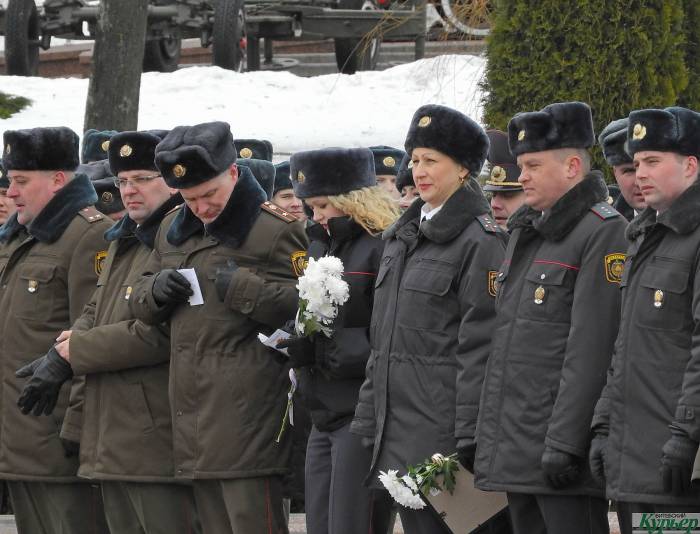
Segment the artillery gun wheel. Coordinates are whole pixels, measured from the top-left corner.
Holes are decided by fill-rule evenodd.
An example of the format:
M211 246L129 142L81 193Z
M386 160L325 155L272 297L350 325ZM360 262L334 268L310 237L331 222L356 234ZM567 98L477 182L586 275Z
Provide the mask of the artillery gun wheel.
M38 74L39 54L40 24L36 5L34 0L9 0L5 15L5 55L6 73L10 75L31 76Z
M374 70L378 62L381 43L381 36L377 36L369 40L365 39L341 38L335 39L335 49L336 61L339 72L346 74L353 74L359 70ZM373 0L339 0L338 9L345 9L374 10L378 9Z
M212 36L213 40L213 61L214 65L230 70L242 72L246 69L246 61L247 37L244 4L243 0L216 0L215 4L213 30Z
M143 64L143 71L148 72L152 71L159 72L172 72L176 70L179 63L181 48L181 37L173 35L152 40L147 40L145 46Z

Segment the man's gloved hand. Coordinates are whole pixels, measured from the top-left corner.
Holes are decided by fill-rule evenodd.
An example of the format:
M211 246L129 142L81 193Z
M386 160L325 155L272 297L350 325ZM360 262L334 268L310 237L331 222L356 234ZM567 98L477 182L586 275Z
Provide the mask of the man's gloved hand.
M152 292L154 300L160 305L173 304L186 302L193 293L189 281L181 274L174 269L164 269L157 274L153 285Z
M692 470L698 448L698 443L690 438L685 431L671 424L670 427L672 436L665 444L662 449L662 455L660 472L662 477L664 491L675 496L680 496L686 494L690 490Z
M226 266L219 267L216 271L215 282L215 287L217 295L222 302L224 301L234 273L239 267L233 259L229 259Z
M64 450L64 454L66 458L70 458L79 455L80 447L79 443L68 439L60 438L60 440Z
M463 446L458 446L457 449L458 458L461 465L470 472L473 473L474 471L474 465L476 449L476 442L472 442L468 444Z
M277 348L287 348L287 352L289 356L289 362L293 368L298 368L313 365L315 361L315 347L313 341L307 337L291 337L281 341L277 344Z
M574 483L581 477L581 467L582 459L569 453L546 446L541 461L541 465L546 479L550 485L556 489L561 489Z
M604 486L605 486L605 468L606 452L608 436L608 429L605 427L600 427L595 430L595 434L592 440L589 452L589 466L593 477L596 482Z
M43 414L50 415L53 411L57 402L62 384L74 376L70 364L59 355L53 346L46 355L17 370L15 374L19 378L31 377L24 386L17 403L23 413L27 415L30 411L36 416Z

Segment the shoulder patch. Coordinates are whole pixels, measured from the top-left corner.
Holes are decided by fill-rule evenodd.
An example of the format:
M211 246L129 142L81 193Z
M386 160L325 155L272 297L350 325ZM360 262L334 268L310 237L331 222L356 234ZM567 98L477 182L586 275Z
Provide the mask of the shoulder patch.
M487 214L483 214L476 217L479 222L485 231L491 233L498 233L502 232L502 230L491 216Z
M108 251L99 251L95 254L94 263L94 267L96 275L100 276L103 270L105 261L108 255Z
M292 253L290 258L292 267L294 273L297 277L301 277L308 264L308 257L306 251L297 251Z
M590 208L597 216L604 220L620 216L620 214L606 202L604 201L597 203Z
M266 200L261 206L263 210L267 212L288 223L294 222L299 220L295 216L272 203Z
M624 270L624 266L626 257L626 254L622 253L607 254L604 259L606 280L611 283L621 283Z
M86 220L90 223L92 223L103 220L105 216L100 212L93 206L90 206L80 210L79 214Z

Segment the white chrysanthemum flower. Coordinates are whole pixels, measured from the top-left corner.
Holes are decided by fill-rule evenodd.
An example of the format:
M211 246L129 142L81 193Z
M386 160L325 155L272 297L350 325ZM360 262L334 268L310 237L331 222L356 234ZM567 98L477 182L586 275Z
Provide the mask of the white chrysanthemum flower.
M403 479L408 477L398 479L398 470L390 470L387 472L380 472L379 479L395 501L405 507L412 509L422 509L426 506L423 501L411 488L407 486ZM411 480L414 485L416 484Z

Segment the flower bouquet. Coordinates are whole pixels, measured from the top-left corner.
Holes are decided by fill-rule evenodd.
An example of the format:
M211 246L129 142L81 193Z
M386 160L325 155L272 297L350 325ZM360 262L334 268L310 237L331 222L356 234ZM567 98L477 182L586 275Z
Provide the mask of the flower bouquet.
M423 509L426 505L420 494L428 494L432 496L437 496L443 491L453 492L455 487L455 473L460 469L456 453L446 457L438 453L417 466L408 466L408 474L398 477L398 470L381 471L378 478L396 502L405 507L416 510Z
M339 258L332 256L326 256L317 260L310 258L303 275L298 279L297 288L299 292L300 301L295 323L295 328L298 335L307 337L320 332L330 338L332 331L331 324L337 316L338 310L349 298L349 285L342 279L343 271L343 263Z
M339 258L332 256L326 256L318 259L310 258L303 275L299 279L296 287L299 292L299 307L296 315L294 329L299 337L309 337L315 334L321 333L327 337L332 337L332 324L337 316L339 307L343 305L349 298L349 286L342 278L344 266ZM288 421L293 426L293 396L297 386L297 382L294 369L290 369L290 379L292 384L288 393L288 400L281 427L276 440L279 444Z

